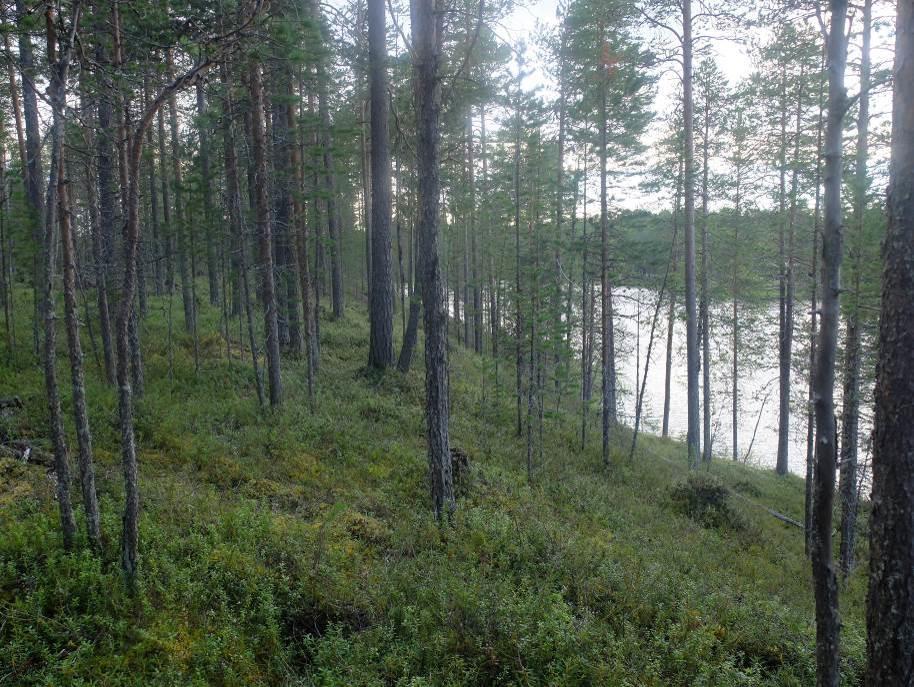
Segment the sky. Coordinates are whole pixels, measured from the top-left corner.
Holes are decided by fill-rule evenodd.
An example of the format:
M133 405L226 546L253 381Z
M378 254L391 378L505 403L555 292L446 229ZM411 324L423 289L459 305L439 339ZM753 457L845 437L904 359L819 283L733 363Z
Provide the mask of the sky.
M544 76L543 56L537 53L534 38L538 26L555 27L559 21L557 14L558 0L531 0L518 4L495 30L498 36L514 45L527 44L528 53L525 57L531 72L523 83L524 88L538 91L547 96L556 96L551 79ZM720 35L704 45L732 87L753 73L754 63L750 43L764 43L770 34L765 28L742 29L739 36ZM679 75L667 70L659 77L653 109L657 116L641 139L648 149L644 155L643 168L649 167L652 159L651 144L663 134L663 116L674 108L681 89ZM871 128L876 139L871 151L873 172L876 179L874 187L878 187L885 172L887 159L887 140L880 137L880 131L887 131L890 121L891 97L888 89L882 88L871 96ZM875 68L890 67L894 40L893 3L883 0L876 0L874 6L874 30L871 56ZM643 177L636 174L618 182L613 205L618 209L638 209L659 210L669 206L669 195L659 196L642 191L639 185ZM858 38L854 34L849 53L849 65L846 75L848 91L853 95L857 90L855 67L859 60ZM850 23L852 33L859 31L860 17ZM760 198L763 206L768 199ZM696 26L696 31L708 32ZM645 39L650 38L646 29Z

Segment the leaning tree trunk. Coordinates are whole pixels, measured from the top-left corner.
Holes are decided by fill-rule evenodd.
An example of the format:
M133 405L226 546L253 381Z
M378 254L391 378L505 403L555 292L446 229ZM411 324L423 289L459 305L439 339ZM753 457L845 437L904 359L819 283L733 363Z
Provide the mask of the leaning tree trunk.
M880 352L875 395L875 426L873 448L873 480L870 553L870 580L867 610L867 667L866 684L873 687L910 685L914 679L914 653L910 650L914 631L914 586L911 579L914 566L914 424L911 420L911 400L914 396L914 359L911 354L911 342L914 338L914 2L903 0L897 3L892 136L892 155L887 208L888 226L883 251L882 307L878 347Z
M439 151L440 78L438 72L440 57L440 26L436 26L437 21L435 0L415 0L412 13L412 34L414 38L414 81L417 115L417 155L418 187L420 208L419 245L424 311L426 379L426 412L430 484L435 513L439 520L448 518L455 508L449 441L449 415L447 341L446 333L447 316L438 249Z
M72 382L74 416L78 447L78 463L88 536L93 549L100 549L100 521L94 474L92 439L87 409L83 365L83 355L79 333L78 305L76 298L76 251L70 216L70 208L65 178L58 178L57 195L61 241L63 249L64 298L66 327Z
M822 276L821 325L816 350L815 384L816 456L812 550L812 568L816 611L817 641L816 649L817 683L819 687L831 687L839 683L839 641L840 623L837 587L832 550L832 522L837 454L834 402L835 363L838 332L842 238L841 184L842 180L842 125L847 103L844 75L846 63L846 28L847 0L830 0L831 15L827 57L829 89L824 147L825 167L824 202L824 228L822 244Z
M368 31L369 47L371 182L371 261L369 299L369 312L370 328L368 365L375 368L386 368L394 364L393 325L394 296L392 276L390 227L391 217L391 164L389 140L385 8L384 0L368 0Z

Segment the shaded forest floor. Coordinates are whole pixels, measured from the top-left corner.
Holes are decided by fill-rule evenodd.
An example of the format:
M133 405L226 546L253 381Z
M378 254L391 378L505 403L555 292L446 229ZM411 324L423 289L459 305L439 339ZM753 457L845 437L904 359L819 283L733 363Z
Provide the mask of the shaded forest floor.
M169 373L165 300L153 298L143 328L147 393L136 409L142 498L140 582L135 597L126 593L118 556L122 495L115 390L102 384L86 341L89 394L105 543L101 558L89 553L82 538L76 553L63 552L51 482L43 469L0 457L0 685L46 685L806 685L814 683L814 629L811 585L802 532L733 497L707 511L688 510L697 486L722 483L754 500L802 521L803 481L720 461L709 467L717 481L684 483L688 473L682 444L644 436L630 464L626 431L608 473L600 465L596 416L586 451L578 451L578 403L566 393L563 411L546 413L543 457L528 484L525 443L514 436L514 396L494 393L491 362L454 346L452 357L452 444L465 450L473 467L452 526L441 529L434 522L427 493L421 350L411 373L366 374L368 323L362 304L351 304L343 321L323 321L316 411L307 405L304 361L283 360L285 406L277 413L259 413L248 354L235 349L229 361L218 328L219 313L206 307L201 314L201 369L195 375L190 338L176 335L172 379ZM42 442L47 430L42 370L24 353L11 365L0 351L0 396L20 394L26 408L0 421L0 433ZM858 569L842 596L845 683L859 682L864 652L863 605L866 574ZM67 418L71 417L68 370L61 340L60 374ZM28 301L22 292L18 336L28 342ZM502 385L513 384L513 366L503 363ZM178 297L173 303L176 333L182 327Z

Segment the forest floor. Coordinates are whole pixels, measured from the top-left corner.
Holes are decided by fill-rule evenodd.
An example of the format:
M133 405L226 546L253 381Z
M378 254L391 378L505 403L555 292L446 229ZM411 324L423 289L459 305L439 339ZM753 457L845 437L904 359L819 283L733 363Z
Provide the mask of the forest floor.
M89 398L105 541L101 556L90 553L82 536L76 552L63 551L52 484L43 468L0 457L0 685L808 685L814 683L814 604L802 532L741 498L702 499L722 484L763 505L802 521L803 481L719 460L703 470L714 477L688 480L684 448L677 442L644 436L633 462L627 459L630 434L622 431L610 471L601 466L596 414L585 451L579 451L579 406L570 392L557 413L552 392L548 396L542 454L528 483L525 441L515 436L512 364L504 361L499 372L504 391L495 395L492 362L453 345L451 444L467 452L472 468L452 524L441 529L433 519L426 481L421 349L409 375L366 373L368 329L364 306L352 303L341 321L323 323L315 410L308 408L304 361L283 360L285 403L279 412L258 411L248 352L234 348L228 360L216 309L201 309L201 369L195 374L190 337L177 334L170 376L165 299L152 299L143 330L147 390L137 409L141 496L141 572L135 595L127 592L118 566L122 493L115 391L103 384L86 341ZM23 351L12 364L0 348L0 397L18 394L25 408L0 419L0 434L45 443L47 414L41 368ZM842 592L844 684L859 683L864 655L865 569L858 569ZM60 382L68 421L72 417L64 341L60 341ZM18 334L29 345L28 298L20 293ZM173 304L175 332L183 328L178 297Z

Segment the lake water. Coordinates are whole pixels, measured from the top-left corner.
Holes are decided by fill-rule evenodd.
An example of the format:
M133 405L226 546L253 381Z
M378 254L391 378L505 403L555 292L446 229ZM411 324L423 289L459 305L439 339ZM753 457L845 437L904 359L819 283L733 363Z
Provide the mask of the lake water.
M738 446L739 459L761 466L775 467L778 438L778 304L772 303L762 308L740 305L740 324ZM620 408L626 422L634 424L635 390L641 384L657 293L646 289L618 288L613 291L617 345L617 381L623 392ZM732 306L729 302L712 305L710 341L711 363L712 450L715 457L732 458ZM807 419L809 305L799 301L795 304L795 315L789 441L789 470L795 474L805 475ZM669 310L666 301L659 312L642 408L642 421L645 431L660 434L662 425L668 317ZM674 320L670 415L670 435L685 440L687 428L687 374L685 344L685 319L679 302ZM860 461L865 462L867 448L864 444L869 432L868 408L864 408L860 426Z

